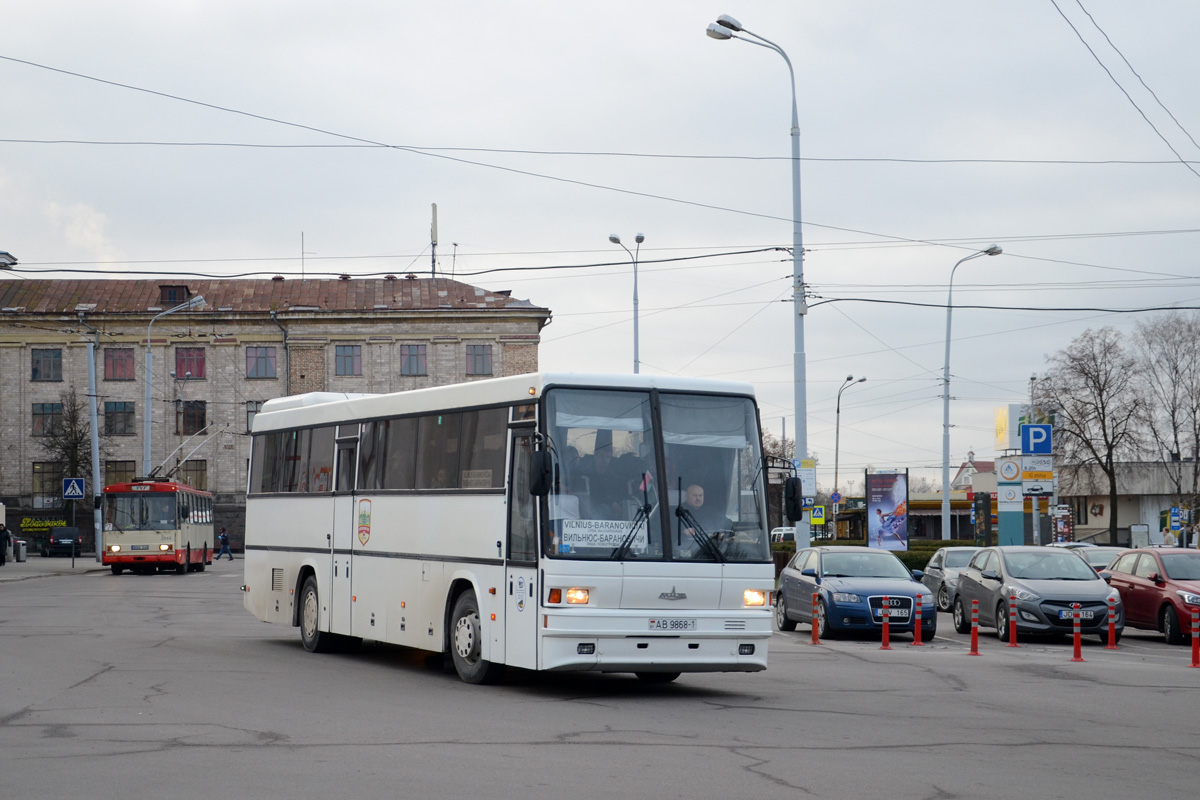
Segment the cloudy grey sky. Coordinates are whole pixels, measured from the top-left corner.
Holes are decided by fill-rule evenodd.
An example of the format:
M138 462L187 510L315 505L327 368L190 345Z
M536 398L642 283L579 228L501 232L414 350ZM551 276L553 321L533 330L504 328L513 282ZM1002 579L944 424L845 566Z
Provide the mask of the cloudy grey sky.
M632 364L632 275L628 257L606 237L645 234L639 278L642 371L753 382L768 429L794 432L790 295L790 84L783 59L763 48L705 37L705 26L724 12L786 49L795 66L801 125L805 271L813 306L807 318L808 434L823 486L832 486L836 392L847 374L869 378L843 395L840 452L842 483L871 465L940 476L946 289L954 262L996 241L1006 254L967 262L956 273L952 357L952 460L992 456L992 408L1027 397L1030 375L1089 326L1129 329L1148 313L1113 313L1120 309L1199 305L1200 111L1196 105L1200 4L1095 0L783 2L399 2L68 2L17 0L6 4L0 78L5 111L0 146L0 247L21 259L24 276L301 274L313 276L428 271L431 202L439 208L438 270L490 289L507 289L555 312L541 351L545 370L629 371Z

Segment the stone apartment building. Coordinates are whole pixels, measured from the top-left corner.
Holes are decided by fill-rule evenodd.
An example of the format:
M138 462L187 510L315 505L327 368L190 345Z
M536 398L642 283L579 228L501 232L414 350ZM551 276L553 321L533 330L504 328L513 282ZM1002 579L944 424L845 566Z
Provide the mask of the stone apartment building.
M87 541L92 537L90 453L82 475L63 476L48 459L43 433L60 419L72 389L87 415L89 343L94 345L102 483L113 483L143 474L147 344L151 350L151 463L215 495L217 523L227 525L238 543L241 537L251 420L267 399L313 391L383 393L537 371L540 331L550 320L550 311L504 292L490 291L445 278L283 279L156 280L0 280L0 501L5 505L9 528L37 543L52 526L71 524L71 510L62 503L62 477L86 478L88 503L77 504L74 521ZM204 301L195 308L177 308L199 296Z

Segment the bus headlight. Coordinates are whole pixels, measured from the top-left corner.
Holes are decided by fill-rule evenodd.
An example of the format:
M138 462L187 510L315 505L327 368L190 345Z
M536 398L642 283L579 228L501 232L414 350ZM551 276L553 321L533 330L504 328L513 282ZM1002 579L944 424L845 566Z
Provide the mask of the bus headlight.
M587 604L589 601L589 590L581 588L569 588L566 592L566 602L569 604Z
M759 607L767 605L767 594L764 590L758 589L746 589L744 592L744 605L750 607Z
M110 551L115 553L121 551L121 545L117 544L115 544L110 546Z
M171 550L171 545L169 544L160 544L159 547L160 551L167 551Z

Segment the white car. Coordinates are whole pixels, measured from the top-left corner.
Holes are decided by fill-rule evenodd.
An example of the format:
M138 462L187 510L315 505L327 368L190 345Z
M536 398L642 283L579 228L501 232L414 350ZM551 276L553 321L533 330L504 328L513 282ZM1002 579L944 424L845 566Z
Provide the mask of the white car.
M772 530L771 535L771 542L774 543L785 541L795 541L795 527L777 527Z

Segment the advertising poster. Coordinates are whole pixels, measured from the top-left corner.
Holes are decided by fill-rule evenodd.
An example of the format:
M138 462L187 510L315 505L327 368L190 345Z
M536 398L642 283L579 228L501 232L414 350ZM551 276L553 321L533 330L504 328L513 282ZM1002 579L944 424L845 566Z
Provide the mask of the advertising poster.
M907 510L908 490L907 472L899 473L868 473L865 477L869 547L891 550L908 550Z

